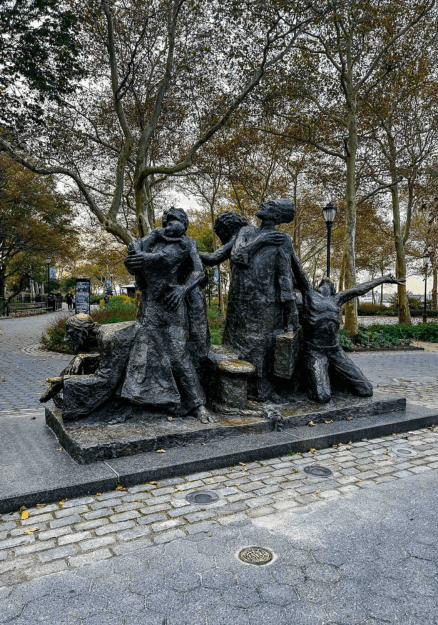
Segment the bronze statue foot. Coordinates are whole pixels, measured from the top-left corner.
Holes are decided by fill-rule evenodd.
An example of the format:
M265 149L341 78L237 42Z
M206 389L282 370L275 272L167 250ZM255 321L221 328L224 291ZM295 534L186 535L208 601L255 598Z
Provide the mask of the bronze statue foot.
M202 423L214 423L216 420L214 416L208 412L205 406L201 405L194 409L192 414Z

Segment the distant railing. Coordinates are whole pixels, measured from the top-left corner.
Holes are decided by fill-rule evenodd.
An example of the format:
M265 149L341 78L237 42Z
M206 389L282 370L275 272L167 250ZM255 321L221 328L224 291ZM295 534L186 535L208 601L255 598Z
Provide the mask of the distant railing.
M27 293L23 293L8 299L9 298L0 297L0 316L12 316L26 314L27 311L34 311L43 310L46 312L53 312L62 308L63 295L57 295L53 298L49 295L37 295L33 297Z

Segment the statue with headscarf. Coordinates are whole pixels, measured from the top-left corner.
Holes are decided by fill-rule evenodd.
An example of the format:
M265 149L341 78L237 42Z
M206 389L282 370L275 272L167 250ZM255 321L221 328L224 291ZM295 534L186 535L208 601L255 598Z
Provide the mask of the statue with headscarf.
M291 262L292 244L289 234L276 231L276 225L291 222L295 214L295 205L288 200L281 199L263 203L256 215L262 221L259 227L248 225L241 227L230 249L231 280L228 298L228 305L223 342L237 352L242 360L248 361L255 366L256 372L249 382L249 392L253 399L260 401L268 400L275 389L276 382L273 376L274 359L276 338L280 333L296 331L299 327L299 321Z

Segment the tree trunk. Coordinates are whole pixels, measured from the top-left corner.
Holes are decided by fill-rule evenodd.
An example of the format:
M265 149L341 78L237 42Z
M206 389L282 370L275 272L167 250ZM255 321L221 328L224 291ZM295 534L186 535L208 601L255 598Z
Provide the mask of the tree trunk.
M293 200L295 207L295 218L293 222L293 246L296 253L300 260L301 236L301 231L300 212L297 205L297 191L298 175L294 178L293 187Z
M5 276L5 272L4 268L1 268L0 271L0 299L3 299L5 295L5 283L6 281Z
M433 310L437 310L438 304L438 276L437 267L435 263L434 263L432 267L433 286L432 287L432 300L431 305Z
M397 180L397 174L394 160L391 166L391 177L393 184L391 188L393 219L394 241L396 254L396 278L406 278L406 264L405 253L401 228L400 215L399 196ZM398 285L398 311L399 323L412 324L411 320L406 288L406 283Z
M345 290L355 287L356 280L355 255L355 241L356 219L357 210L356 201L355 169L356 161L357 142L356 113L355 105L352 105L349 111L349 134L347 144L347 150L346 163L347 167L346 176L346 230L344 242L344 260L345 264L344 273ZM358 332L357 318L354 300L349 302L345 306L345 330L348 336L355 336Z
M343 255L342 260L338 285L338 291L340 292L344 290L345 267L345 255Z
M221 270L219 264L217 269L218 273L218 297L221 314L225 316L225 310L223 294L223 290L221 287ZM214 207L211 203L210 208L210 212L212 229L213 239L213 249L215 252L217 248L216 241L214 229L215 217L214 211Z
M296 253L299 259L300 259L301 243L301 231L300 233L301 227L300 219L299 215L297 216L296 216L294 221L293 242L293 246Z

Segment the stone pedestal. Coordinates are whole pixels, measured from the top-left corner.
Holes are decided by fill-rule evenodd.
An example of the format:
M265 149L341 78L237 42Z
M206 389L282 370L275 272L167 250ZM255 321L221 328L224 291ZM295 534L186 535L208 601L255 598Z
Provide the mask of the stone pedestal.
M220 373L220 381L219 402L226 406L245 409L247 406L247 381L249 376L255 373L255 367L249 362L237 360L224 360L217 365Z
M294 373L296 364L299 356L301 344L301 333L299 330L296 332L289 332L281 334L276 337L275 353L274 358L274 375L282 379L289 380L291 379Z
M360 398L344 393L339 395L335 393L328 404L322 405L312 402L303 394L295 395L294 403L248 405L246 410L224 406L215 413L216 422L204 424L192 417L176 418L170 421L166 415L152 415L138 407L120 405L117 411L113 405L103 406L100 410L101 423L96 421L96 415L75 422L63 420L62 411L46 408L46 424L54 433L61 444L76 462L83 464L152 452L156 455L156 450L176 448L177 453L191 458L196 449L205 449L199 444L218 444L224 457L222 466L228 466L243 459L230 459L229 454L238 454L239 439L250 448L260 449L254 456L246 455L244 462L284 454L290 450L329 447L331 444L372 437L385 435L426 426L436 422L436 412L419 407L421 415L410 414L405 418L406 398L379 393L372 398ZM142 472L150 470L149 463L140 457L138 461ZM260 437L270 433L275 436L269 444L262 444ZM23 437L20 433L20 441L32 446L32 435L28 433ZM278 427L278 421L272 418L273 412L281 415L282 432ZM176 468L173 476L191 472L186 468ZM12 451L11 441L17 441L6 432L6 438ZM422 421L420 416L426 413L428 421ZM105 411L112 412L105 421ZM297 445L292 449L291 443L294 439ZM198 464L194 470L201 470ZM29 477L22 481L27 484Z

